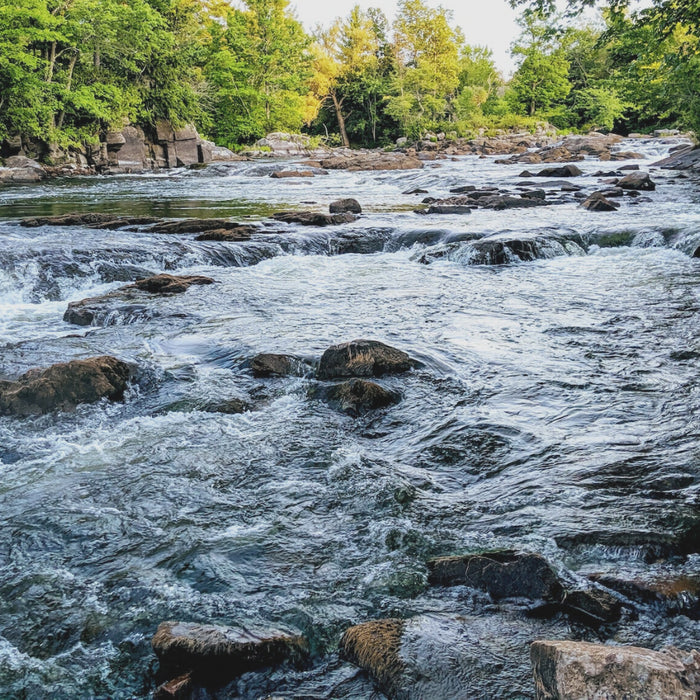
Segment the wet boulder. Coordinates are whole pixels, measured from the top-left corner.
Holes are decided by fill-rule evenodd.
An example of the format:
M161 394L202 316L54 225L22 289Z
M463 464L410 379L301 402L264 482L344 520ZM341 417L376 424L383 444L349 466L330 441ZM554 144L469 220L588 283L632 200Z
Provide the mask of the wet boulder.
M374 377L390 374L402 373L411 369L415 364L406 353L381 342L372 340L356 340L333 346L326 350L321 358L318 373L319 379L332 379L342 377Z
M298 662L308 654L308 643L303 637L274 629L258 630L173 621L161 623L151 643L160 663L162 674L171 676L190 671L198 681L210 681L214 683L235 677L248 671L289 661Z
M442 557L428 561L429 583L436 586L446 586L463 585L487 592L494 600L517 597L556 602L562 600L563 588L557 574L548 562L541 555L505 550L460 556Z
M622 612L622 603L618 598L603 589L595 588L588 588L571 591L567 591L562 602L562 607L568 614L594 626L619 620Z
M527 697L532 694L532 678L528 655L529 642L540 637L545 629L552 634L567 634L563 624L542 621L504 612L499 615L458 615L423 614L406 620L392 619L378 620L358 625L347 630L340 642L340 656L365 670L383 693L393 700L463 700L474 698L498 698Z
M613 646L571 641L536 641L531 645L530 653L534 671L537 700L575 700L581 698L643 698L647 700L696 700L700 687L700 655L697 651L687 652L672 649L661 652L632 646Z
M588 211L603 212L617 211L620 205L618 203L610 201L602 192L598 191L593 193L582 202L580 206Z
M193 285L209 285L214 283L214 280L205 276L176 276L164 273L136 281L131 287L152 294L177 294L185 292Z
M273 215L274 219L284 223L323 227L333 225L337 225L354 222L357 218L357 215L347 212L343 213L327 214L315 212L281 212Z
M194 689L192 677L192 674L188 672L161 684L155 691L153 695L153 700L191 700Z
M384 619L365 623L352 627L345 632L339 643L340 657L368 672L380 688L390 697L394 697L401 690L405 666L400 656L402 638L405 622L399 619Z
M656 188L656 184L651 179L649 173L640 171L638 172L632 172L622 178L617 182L617 186L626 190L649 191L654 191Z
M309 368L303 361L296 357L290 355L270 353L262 353L255 356L251 362L251 370L254 376L260 378L290 376L290 375L303 376L308 373Z
M326 393L326 399L339 410L352 416L358 416L366 412L388 407L400 401L400 395L383 387L376 383L362 379L353 379L329 388Z
M557 167L545 168L536 173L532 173L528 171L524 171L520 176L525 178L538 177L577 177L583 175L583 171L575 165L570 164L565 166Z
M54 365L45 369L30 370L15 381L5 381L0 383L0 414L25 416L44 414L56 410L68 411L83 403L93 403L104 398L114 401L122 400L132 371L127 363L110 356L101 356L82 360L75 360Z
M84 226L92 228L117 228L129 225L154 223L158 220L150 217L125 217L114 214L94 212L74 213L52 216L27 218L20 221L20 226L32 228L43 226Z
M9 157L5 161L5 167L0 167L0 183L7 182L37 182L43 179L47 176L46 170L35 160L19 155Z
M347 198L336 200L329 205L329 210L331 214L343 213L362 214L362 209L360 204L355 198Z

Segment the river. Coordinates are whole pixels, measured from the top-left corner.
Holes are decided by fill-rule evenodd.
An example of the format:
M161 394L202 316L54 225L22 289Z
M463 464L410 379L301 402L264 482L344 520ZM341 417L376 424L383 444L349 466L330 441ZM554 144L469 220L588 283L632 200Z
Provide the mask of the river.
M298 180L267 177L281 163L247 162L153 175L58 180L0 189L0 379L69 359L107 354L135 363L140 371L124 402L79 406L76 411L29 418L0 417L0 698L146 698L156 685L150 639L161 620L283 625L301 631L310 638L315 659L307 670L248 673L219 697L374 698L371 681L334 657L340 634L352 624L383 617L455 612L484 615L479 599L426 587L428 557L499 546L539 552L574 579L598 572L635 577L696 575L700 487L700 261L690 256L700 244L700 187L675 171L651 171L658 188L639 204L626 197L618 212L588 213L573 203L515 211L476 210L469 216L414 214L422 196L401 194L418 187L439 198L462 184L516 187L523 165L497 165L492 158L461 157L407 172L339 172ZM245 363L259 352L281 352L316 360L328 346L357 338L379 339L409 353L422 367L382 382L403 395L399 405L358 418L343 415L313 395L311 378L254 379ZM19 218L74 211L261 220L278 210L322 209L339 196L356 196L365 212L356 223L324 229L277 225L273 232L239 244L194 241L194 237L67 227L20 228ZM217 283L152 301L136 315L114 313L102 327L75 328L61 320L68 302L104 294L129 281L162 272L210 275ZM652 608L622 620L611 639L651 647L700 648L700 625L682 614L671 618ZM501 265L474 265L472 238L560 236L539 260ZM527 659L505 662L497 691L475 675L473 697L534 697ZM539 622L538 633L596 640L596 633L559 620ZM205 400L243 398L253 410L235 416L198 410ZM643 170L675 144L645 139L624 146L646 155ZM593 190L591 173L619 166L587 159L576 182ZM691 538L690 556L677 556L673 546L679 537ZM500 622L487 618L495 636Z

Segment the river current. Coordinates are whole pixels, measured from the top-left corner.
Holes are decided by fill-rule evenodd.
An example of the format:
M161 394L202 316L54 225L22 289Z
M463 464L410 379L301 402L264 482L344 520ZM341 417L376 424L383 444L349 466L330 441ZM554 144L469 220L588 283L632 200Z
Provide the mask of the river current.
M419 187L440 198L459 185L516 187L523 165L497 165L492 158L461 157L405 172L336 172L307 179L270 179L269 172L292 163L245 162L166 174L61 180L0 189L0 379L70 359L110 354L140 367L124 403L79 406L76 411L29 418L0 417L0 698L147 698L155 685L150 638L163 619L290 627L310 637L314 660L306 670L248 673L217 697L380 698L368 679L334 657L338 639L348 626L372 619L430 613L482 613L481 602L461 593L427 588L427 558L502 546L541 553L573 579L600 572L637 577L698 573L697 523L700 517L700 260L690 256L700 245L700 183L673 171L651 170L658 189L640 204L626 198L617 212L593 214L571 203L514 211L475 210L470 216L414 214L422 196L401 194ZM409 353L422 367L382 382L403 395L399 405L354 419L314 397L311 378L253 379L246 362L260 352L291 353L314 361L331 345L357 338L379 339ZM365 212L356 223L324 229L280 225L246 243L195 242L194 237L66 227L21 228L20 217L81 211L266 220L273 211L326 208L343 195L358 198ZM136 279L163 272L210 275L217 283L150 300L146 314L112 317L101 327L73 327L61 320L68 302L104 294ZM650 612L623 621L611 639L619 643L700 648L698 621ZM498 265L476 264L470 241L480 236L533 237L560 236L539 260ZM497 690L475 674L474 697L528 698L535 695L527 661L505 663ZM560 620L538 622L537 635L596 639L596 634ZM200 411L205 401L243 398L253 409L238 416ZM643 170L675 144L650 139L624 145L644 154ZM594 190L592 173L620 166L588 159L580 164L586 175L571 180ZM499 618L483 622L498 637ZM679 537L690 556L675 556Z

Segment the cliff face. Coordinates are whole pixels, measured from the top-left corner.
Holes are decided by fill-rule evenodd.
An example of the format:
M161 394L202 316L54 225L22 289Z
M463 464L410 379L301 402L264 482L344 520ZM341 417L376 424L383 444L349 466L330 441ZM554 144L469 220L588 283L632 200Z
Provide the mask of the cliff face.
M176 130L169 122L162 121L150 129L128 124L122 130L103 133L98 143L76 148L61 149L55 146L18 136L1 143L0 154L6 159L21 155L48 163L47 172L57 175L84 174L117 174L136 173L238 159L234 153L201 138L195 127L191 125Z

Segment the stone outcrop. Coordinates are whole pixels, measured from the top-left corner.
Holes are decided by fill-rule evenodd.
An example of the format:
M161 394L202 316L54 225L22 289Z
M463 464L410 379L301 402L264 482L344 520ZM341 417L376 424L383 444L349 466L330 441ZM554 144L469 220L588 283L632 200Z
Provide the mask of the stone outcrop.
M582 698L643 698L647 700L696 700L700 689L700 655L697 651L687 652L672 649L661 652L630 646L612 646L570 641L536 641L531 646L530 652L534 671L537 700L578 700Z
M24 416L44 414L56 410L68 411L83 403L93 403L103 398L115 401L122 400L130 377L131 371L128 364L110 356L102 356L82 360L78 360L57 364L45 369L30 370L15 381L0 381L0 414Z
M72 213L61 215L42 217L35 217L23 219L19 224L24 227L33 228L43 226L75 226L98 229L116 229L128 226L156 224L159 220L155 217L123 216L98 212L89 212L87 213Z
M334 346L325 351L320 361L318 375L319 379L330 379L346 377L376 377L388 374L402 373L411 369L415 364L408 355L404 352L378 341L368 340L356 340Z
M385 408L400 401L400 397L397 393L387 389L374 382L362 379L353 379L329 388L326 393L326 399L340 411L356 417L369 411Z
M700 171L700 147L695 147L691 145L687 145L676 151L667 157L653 164L655 166L664 169L672 169L681 170Z
M556 178L567 177L577 177L583 175L583 171L576 166L571 164L563 166L550 168L545 168L535 173L526 170L519 176L524 178L541 177L552 177Z
M151 645L158 658L164 675L173 677L190 671L201 684L214 683L233 678L247 671L288 661L298 661L304 658L308 652L308 643L303 637L275 629L255 630L173 621L160 623Z
M486 591L494 599L517 597L523 597L535 600L559 601L563 593L563 588L556 573L545 559L540 555L505 550L468 555L436 558L428 562L430 584L446 586L462 585Z
M176 276L165 273L136 281L132 286L137 289L153 294L176 294L186 292L192 285L209 285L214 283L214 280L205 276L189 275L191 276Z
M308 135L300 134L293 134L282 132L273 132L258 140L247 154L258 156L268 155L273 157L286 158L297 156L316 156L326 154L331 150L325 147L314 145L311 139Z
M47 173L44 167L37 161L21 155L16 155L5 159L3 167L0 167L0 183L14 182L19 183L28 183L40 181L46 177Z

